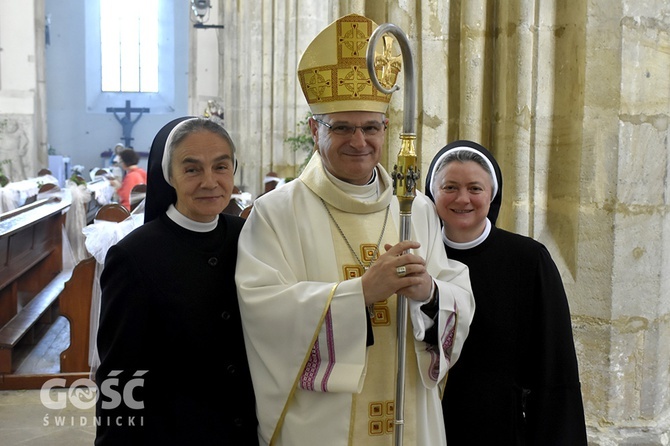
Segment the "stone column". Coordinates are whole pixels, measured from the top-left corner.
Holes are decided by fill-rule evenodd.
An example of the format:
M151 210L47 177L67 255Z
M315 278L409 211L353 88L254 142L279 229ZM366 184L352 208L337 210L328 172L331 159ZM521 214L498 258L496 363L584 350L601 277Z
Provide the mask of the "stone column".
M304 49L318 32L332 21L338 10L337 2L332 0L309 5L297 0L282 2L260 1L231 2L219 0L222 20L226 27L222 40L221 61L221 91L226 112L226 120L240 149L240 163L238 173L241 185L255 197L263 191L263 178L270 171L277 172L280 177L293 177L307 153L292 153L285 141L288 137L305 130L298 128L297 123L304 119L308 109L297 82L297 64Z
M592 318L585 322L586 332L579 337L588 340L587 333L606 337L603 343L588 344L587 356L602 359L586 370L594 385L589 394L589 406L598 431L605 432L612 444L634 444L667 445L670 441L670 298L668 259L670 255L670 219L668 215L668 199L670 92L670 6L664 0L624 1L617 7L603 0L589 3L589 41L594 59L587 59L587 78L600 95L593 94L591 121L585 120L584 130L593 142L592 177L582 176L583 186L592 192L593 200L583 203L592 215L601 215L611 232L604 230L607 248L602 255L596 250L583 251L584 260L593 265L604 264L611 268L600 294L591 293L595 311L583 311ZM602 321L608 329L603 333Z

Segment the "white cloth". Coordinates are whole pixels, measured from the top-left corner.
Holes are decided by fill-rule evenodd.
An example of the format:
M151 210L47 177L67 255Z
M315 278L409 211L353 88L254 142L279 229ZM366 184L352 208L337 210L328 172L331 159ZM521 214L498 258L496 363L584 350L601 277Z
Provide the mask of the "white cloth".
M11 211L23 205L28 197L37 196L40 186L49 183L59 185L58 179L51 175L43 175L34 178L30 178L25 180L8 183L5 187L0 188L0 213Z
M100 276L104 267L105 258L108 250L119 241L133 230L143 224L144 214L134 214L120 222L114 222L102 220L96 220L91 224L83 228L82 231L85 237L85 245L87 250L96 260L95 274L92 287L90 321L89 340L89 364L91 367L91 376L95 376L95 372L100 362L99 356L97 350L97 332L99 320L101 292L100 283Z
M75 265L82 260L90 256L85 247L85 237L82 231L87 223L87 206L91 199L91 195L84 185L78 186L71 182L65 190L72 196L72 204L68 212L65 223L65 227L70 245L72 255Z
M299 178L274 192L259 198L240 235L236 278L248 357L256 395L260 444L269 444L274 435L274 445L313 445L316 437L326 444L348 444L353 397L360 392L367 367L386 367L395 374L394 359L388 364L367 363L365 306L360 277L341 282L333 240L341 235L332 232L329 218L319 197ZM440 224L432 203L419 193L414 202L412 214L412 238L422 244L415 253L425 258L429 274L434 278L439 294L438 351L415 339L408 339L407 349L415 349L419 372L414 382L406 383L416 391L415 407L405 407L418 419L416 446L446 445L438 383L442 384L448 369L457 359L468 332L475 307L466 266L447 259L440 235ZM297 385L316 339L331 339L329 357L339 359L327 376L320 376L311 392ZM391 204L390 220L399 221L398 202L390 196L390 176L381 169L382 198ZM323 169L319 157L316 153L301 176L308 176ZM455 334L448 327L453 326L456 313ZM333 318L324 323L326 316Z
M107 178L99 176L94 181L87 183L87 189L92 193L93 197L97 202L101 206L111 203L115 190L111 182Z

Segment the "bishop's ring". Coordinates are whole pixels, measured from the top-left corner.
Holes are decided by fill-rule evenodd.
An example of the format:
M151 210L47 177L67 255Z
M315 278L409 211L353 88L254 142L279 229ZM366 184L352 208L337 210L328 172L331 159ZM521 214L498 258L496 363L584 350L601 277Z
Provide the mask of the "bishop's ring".
M396 268L396 272L399 278L400 277L404 277L407 275L407 271L405 266L400 266Z

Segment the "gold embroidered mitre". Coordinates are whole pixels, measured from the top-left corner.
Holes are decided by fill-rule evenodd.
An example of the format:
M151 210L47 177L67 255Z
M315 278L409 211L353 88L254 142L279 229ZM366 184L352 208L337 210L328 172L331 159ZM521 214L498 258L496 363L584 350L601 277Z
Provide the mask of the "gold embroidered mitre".
M323 114L347 111L355 111L386 112L391 96L382 93L372 84L366 64L366 54L370 37L378 25L366 17L355 14L351 14L340 18L321 31L308 46L298 65L298 77L304 95L313 114ZM376 53L375 64L378 78L382 80L382 71L385 77L381 82L387 89L394 85L401 63L395 60L385 65L379 63L380 57L390 61L385 48L384 54Z

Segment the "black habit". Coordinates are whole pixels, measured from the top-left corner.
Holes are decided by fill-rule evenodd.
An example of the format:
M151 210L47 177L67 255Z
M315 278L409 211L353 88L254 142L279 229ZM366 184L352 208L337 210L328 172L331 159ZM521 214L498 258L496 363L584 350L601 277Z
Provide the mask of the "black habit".
M490 234L482 244L468 250L447 249L448 258L468 264L476 306L475 315L460 357L449 373L443 404L448 446L478 445L577 446L587 445L583 406L569 310L560 275L546 248L535 240L493 227Z
M220 213L216 228L208 232L191 231L177 224L165 214L169 206L177 201L175 191L164 179L161 164L166 141L171 130L189 117L174 119L160 130L153 142L149 158L148 185L144 223L109 249L100 281L102 292L97 344L101 362L95 375L100 392L96 408L96 445L258 445L255 401L245 349L235 283L237 244L244 219ZM123 395L124 389L134 389L132 394ZM110 389L122 395L116 397Z
M136 229L109 250L101 278L102 300L98 341L101 363L97 371L97 384L102 387L112 371L120 370L118 390L122 390L137 371L145 370L143 386L137 388L135 400L144 402L144 410L129 409L122 401L119 408L103 410L104 394L99 398L97 415L102 417L95 444L232 445L256 445L257 437L254 397L247 362L234 280L238 236L244 220L234 216L221 215L216 229L208 234L187 231L163 215ZM129 417L134 417L135 426L129 427ZM122 425L118 427L115 419L120 416ZM112 423L108 425L106 417L111 417Z
M494 227L502 197L502 177L498 163L486 149L470 141L455 141L444 148L434 157L426 181L429 186L437 159L445 152L463 145L479 151L491 161L498 180L498 191L492 202L488 217L492 224L490 235L481 244L469 249L455 249L444 244L448 257L468 265L476 307L472 324L458 361L450 370L442 402L448 446L587 446L587 440L583 404L569 308L560 273L545 246L531 238ZM428 187L426 194L433 199Z

